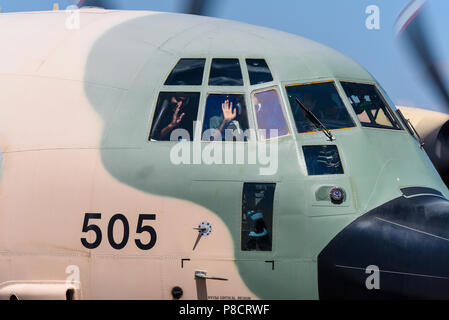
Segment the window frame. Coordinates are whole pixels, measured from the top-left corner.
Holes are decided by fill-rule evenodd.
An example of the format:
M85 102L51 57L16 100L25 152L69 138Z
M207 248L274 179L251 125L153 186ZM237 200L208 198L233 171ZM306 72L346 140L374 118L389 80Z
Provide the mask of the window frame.
M272 83L276 81L276 79L275 74L274 74L270 65L269 61L265 58L257 57L259 58L249 57L242 58L244 59L243 60L245 65L246 72L248 79L248 84L250 87L259 86L263 86L270 85L270 83ZM272 79L271 81L253 84L251 84L251 80L248 67L247 60L263 60L267 66L267 67L270 72Z
M298 86L318 84L325 83L333 83L336 91L340 98L348 114L354 125L355 126L333 129L329 129L329 131L335 131L353 129L359 128L358 127L359 122L354 119L353 113L354 111L352 107L349 109L345 99L348 97L344 94L342 97L342 92L340 91L339 84L340 86L339 80L335 79L329 79L327 80L309 81L300 83L296 82L288 83L282 83L283 88L286 98L286 103L288 103L288 112L290 112L291 116L292 125L296 134L301 135L312 134L317 133L321 133L320 130L305 132L299 132L296 123L290 103L290 101L288 98L288 94L287 87L294 86Z
M235 56L188 55L178 57L174 64L165 73L160 85L153 90L155 98L148 104L149 108L147 124L147 128L146 142L162 144L167 143L175 143L178 141L160 141L151 140L150 136L159 101L159 95L162 93L200 93L196 122L200 122L203 126L206 113L206 107L207 99L210 94L236 94L243 95L246 106L248 127L252 134L248 137L247 141L220 141L227 143L241 143L267 141L269 140L260 140L258 136L258 127L256 115L252 106L252 95L254 91L264 91L273 88L277 91L281 107L284 108L288 105L288 101L282 92L281 85L278 80L277 70L272 68L270 61L267 57L239 55ZM213 59L238 59L243 81L243 86L220 86L208 84ZM205 59L202 81L202 85L166 85L165 83L173 70L182 59ZM252 85L250 84L249 73L245 59L263 59L267 65L271 73L273 80L269 82ZM283 114L288 128L289 134L275 138L289 136L295 129L292 120L288 110L283 110ZM198 141L207 143L211 141L202 141L202 128L201 126L201 134L197 135L194 128L190 142Z
M231 87L233 86L219 86L221 90L210 90L211 87L217 87L213 86L206 85L205 88L204 100L200 100L200 106L202 102L201 116L199 111L198 114L198 118L201 123L201 132L199 140L202 143L249 143L251 136L245 141L229 141L225 140L219 141L210 141L202 139L204 131L203 130L205 121L207 102L209 95L214 94L242 95L246 106L247 117L248 127L247 131L255 128L255 124L252 125L251 123L254 119L254 115L250 114L250 111L248 105L248 92L243 91L239 92L228 90L230 88L236 88L237 86ZM257 142L257 132L256 135L251 138Z
M204 84L204 80L207 73L206 69L207 63L208 58L206 57L201 58L195 57L196 58L190 57L180 57L170 71L168 73L165 78L165 80L162 84L162 86L167 87L182 87L180 86L189 87L202 87ZM200 85L196 85L176 84L166 84L167 81L170 76L176 67L177 67L181 60L204 60L203 71L203 72Z
M153 128L154 120L158 106L159 100L161 94L178 93L199 94L198 108L197 113L196 121L198 122L201 109L201 105L204 94L203 95L203 90L183 90L187 86L182 86L172 85L168 86L162 85L164 86L160 87L155 99L154 100L152 112L150 114L149 125L149 129L147 132L147 142L152 143L177 143L180 141L162 140L151 140L151 132ZM195 128L193 125L193 130L191 139L187 142L191 143L196 140ZM180 89L178 90L168 90L170 89ZM197 87L201 86L194 86Z
M241 199L239 209L240 207L239 213L236 217L236 222L239 227L239 239L240 243L238 253L239 254L238 259L245 257L254 255L255 256L273 257L277 253L277 248L276 246L278 242L277 235L277 225L278 219L276 218L279 214L277 209L280 206L279 201L279 194L278 196L280 185L279 180L271 180L273 181L265 180L260 181L256 180L246 180L242 182L240 191ZM272 208L272 214L271 243L271 250L242 250L243 243L242 239L243 225L242 221L243 209L243 203L245 187L246 184L255 184L274 185L273 199Z
M244 64L241 62L245 62L245 67L246 69L246 64L245 59L240 56L236 56L232 57L228 56L226 57L214 56L212 57L208 57L209 62L208 66L207 77L207 81L203 82L203 85L208 88L226 88L224 87L232 88L236 89L241 88L243 89L249 85L249 76L247 68L245 73L244 70ZM210 84L211 73L214 59L215 60L237 60L239 64L241 74L242 78L242 85L222 85Z
M390 104L384 96L383 91L376 82L370 81L349 80L345 80L341 79L342 80L338 80L338 85L341 86L342 93L344 94L344 100L347 104L351 111L355 114L357 122L361 128L365 128L377 130L392 130L398 132L405 131L404 126L397 116ZM370 85L374 87L380 98L383 102L390 116L398 124L399 128L394 127L368 126L363 124L358 117L352 105L351 101L343 87L343 82L357 84Z
M305 144L301 146L301 150L304 160L306 171L308 177L319 177L317 178L326 177L330 177L341 176L346 174L346 171L341 154L341 149L340 151L339 145L335 144L321 143L323 144L314 143L316 144ZM324 147L326 148L335 146L342 172L336 173L312 174L310 172L309 167L307 164L307 158L305 150L305 148L311 148L314 147Z
M291 128L289 123L290 121L288 114L285 109L285 102L282 95L281 91L277 85L267 87L254 89L255 90L250 91L249 96L252 111L254 120L254 128L256 132L256 138L259 142L282 138L287 137L291 135ZM271 91L269 90L274 90L277 92L281 109L284 117L285 122L287 127L288 133L284 135L272 138L264 139L259 133L259 125L256 110L255 112L255 107L253 104L253 99L252 99L254 95L260 92Z

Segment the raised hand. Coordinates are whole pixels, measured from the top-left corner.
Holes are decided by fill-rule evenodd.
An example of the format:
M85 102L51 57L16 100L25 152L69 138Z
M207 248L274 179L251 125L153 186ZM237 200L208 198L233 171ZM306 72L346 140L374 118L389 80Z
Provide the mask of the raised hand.
M223 103L222 104L222 108L224 120L227 124L236 118L236 109L233 110L232 105L233 107L233 102L229 103L229 100L227 100Z
M182 101L178 101L180 102L177 102L177 106L173 115L173 116L172 120L171 125L174 126L178 125L182 120L183 116L184 118L185 113L183 113L180 115L178 115L181 107L182 107L183 102Z

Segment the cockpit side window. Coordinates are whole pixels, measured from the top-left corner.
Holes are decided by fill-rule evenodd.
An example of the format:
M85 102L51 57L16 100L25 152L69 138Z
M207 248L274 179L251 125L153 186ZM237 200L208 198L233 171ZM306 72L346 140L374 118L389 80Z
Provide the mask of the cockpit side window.
M246 141L248 138L248 119L246 106L244 96L243 94L209 94L207 98L203 127L203 136L202 140L209 141Z
M387 106L387 105L374 85L348 82L340 82L358 118L363 126L368 127L400 130L401 128L398 121L391 110Z
M270 70L265 60L263 59L246 59L247 68L249 74L250 84L253 85L269 82L273 81L273 78Z
M175 66L166 80L165 85L201 85L203 77L204 67L206 59L193 59L187 58L185 59L180 59L176 66Z
M213 59L211 65L209 81L209 85L220 86L243 86L243 82L242 73L239 61L239 59Z
M152 141L178 141L181 139L191 141L193 140L193 123L197 120L198 108L200 97L200 93L190 92L161 92L158 99L157 105L152 124L149 140Z
M296 125L298 133L303 133L314 132L319 130L308 120L300 106L295 102L295 98L301 101L305 107L309 109L329 130L355 127L355 125L338 93L333 81L328 82L293 85L289 85L286 87L292 112Z
M245 183L243 188L242 211L241 244L242 251L272 251L273 210L274 204L275 183Z
M268 139L288 135L289 131L283 112L278 92L274 89L267 89L269 90L260 91L253 93L252 98L253 106L257 121L259 134L260 134L262 139Z

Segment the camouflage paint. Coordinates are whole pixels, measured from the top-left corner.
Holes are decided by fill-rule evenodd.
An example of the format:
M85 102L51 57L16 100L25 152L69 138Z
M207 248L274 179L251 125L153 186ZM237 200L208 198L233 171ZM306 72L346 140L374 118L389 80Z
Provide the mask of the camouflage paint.
M335 51L309 40L285 33L223 20L185 15L88 9L81 12L81 30L64 31L65 12L14 14L1 15L0 26L15 45L5 47L0 53L0 84L5 91L0 97L0 143L7 166L3 171L0 210L0 298L7 298L11 292L6 281L64 280L66 265L77 264L82 270L82 295L87 298L170 298L169 288L182 283L186 298L195 298L193 271L202 267L216 277L229 277L229 283L210 282L210 294L217 292L227 296L241 295L253 298L318 298L316 260L318 254L340 230L362 214L400 195L401 186L426 186L439 190L448 198L449 193L422 150L407 132L361 128L347 100L343 99L358 127L334 132L345 170L344 176L307 177L301 145L328 144L322 133L289 136L279 139L279 170L275 176L259 176L259 165L190 165L174 166L169 161L170 142L148 142L150 124L159 90L174 91L173 87L163 87L164 80L180 57L215 57L239 57L243 68L245 87L212 88L216 92L246 93L250 126L255 127L249 92L266 87L279 86L288 119L292 119L283 87L288 84L327 80L348 80L375 83L371 75L354 62ZM135 227L139 213L157 213L159 218L154 225L160 236L159 244L148 252L140 252L131 246L116 252L105 243L94 251L82 247L79 241L84 212L103 212L101 227L104 233L109 217L120 211L128 216L131 228ZM242 184L246 182L276 182L273 252L241 252L240 243ZM266 58L274 77L273 83L249 87L243 58ZM339 185L347 191L348 201L339 206L317 201L314 192L324 185ZM197 249L191 252L196 235L192 228L203 221L211 222L215 229L209 238L202 239ZM205 96L210 89L206 85L196 88L202 93L199 115L203 114ZM184 256L192 259L183 270L179 265ZM275 270L265 260L275 260ZM188 87L178 87L178 91L193 90ZM292 133L295 125L290 120L289 127ZM22 28L11 27L18 22Z
M220 217L232 235L235 261L241 276L247 285L257 296L268 299L317 298L316 257L323 247L344 227L365 212L400 195L400 187L406 185L431 186L449 195L424 153L406 131L394 131L357 128L335 132L336 144L339 148L346 171L345 175L321 178L305 176L304 160L299 148L303 144L328 144L321 133L288 136L279 140L279 172L271 177L259 176L257 165L187 165L175 166L170 163L169 152L174 143L147 141L157 97L160 91L198 91L202 93L199 115L202 115L206 92L245 92L248 98L250 91L274 85L272 84L249 87L243 58L262 57L266 59L274 75L274 84L282 88L284 105L287 100L282 87L286 84L338 79L376 83L369 73L352 61L333 50L299 37L267 29L217 19L171 14L156 14L137 18L115 26L102 35L92 47L86 68L86 84L92 79L124 88L114 105L100 104L101 98L94 88L86 85L86 93L92 105L104 120L105 126L102 138L102 160L105 167L116 179L144 192L188 200L205 207ZM240 230L242 186L244 181L277 182L276 193L272 252L245 252L240 250ZM246 85L242 88L230 87L208 88L206 84L197 88L163 86L165 79L179 58L240 57ZM343 186L348 194L348 202L340 207L317 202L314 198L315 191L324 184ZM112 54L111 49L117 42L122 48ZM264 260L275 260L275 269L271 271L271 265ZM254 126L252 111L249 107L250 124ZM350 109L351 115L356 119L354 112Z

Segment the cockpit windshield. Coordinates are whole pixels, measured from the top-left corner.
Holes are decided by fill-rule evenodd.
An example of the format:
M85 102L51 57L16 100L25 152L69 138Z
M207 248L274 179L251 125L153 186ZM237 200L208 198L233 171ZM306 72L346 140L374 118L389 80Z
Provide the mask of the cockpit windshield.
M388 108L386 103L377 89L374 85L348 82L340 82L343 88L350 101L355 112L362 125L362 126L369 127L400 130L401 128L392 111Z
M315 132L320 130L308 120L303 111L295 101L296 98L322 122L326 128L330 130L336 129L356 127L348 112L337 91L333 81L328 82L296 85L288 85L286 88L289 98L290 105L298 132L299 133Z

